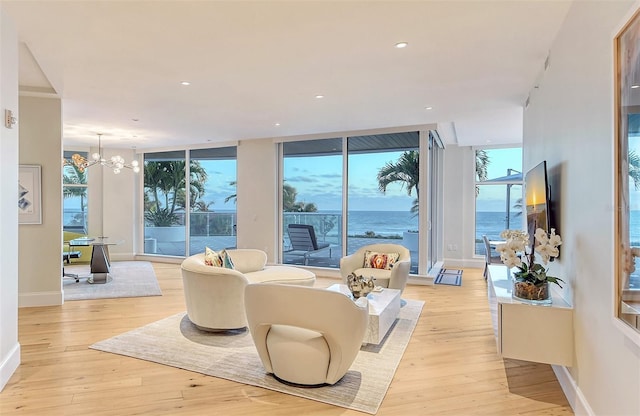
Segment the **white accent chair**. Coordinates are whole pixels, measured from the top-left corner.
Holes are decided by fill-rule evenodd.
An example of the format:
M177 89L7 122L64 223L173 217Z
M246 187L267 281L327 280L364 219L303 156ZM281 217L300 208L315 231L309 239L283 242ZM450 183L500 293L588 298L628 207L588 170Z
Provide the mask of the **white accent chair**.
M352 254L341 258L340 263L340 270L343 281L346 285L348 275L354 273L357 275L374 276L376 286L380 286L399 290L402 292L406 286L411 266L411 259L410 252L406 247L396 244L373 244L362 247ZM399 257L397 261L390 270L383 269L367 268L364 267L365 255L365 251L370 251L382 253L399 253Z
M254 284L245 287L245 306L249 329L262 362L267 372L273 375L280 381L303 386L332 385L339 381L348 371L360 350L368 325L368 302L366 298L360 298L355 302L343 293L318 288L284 285Z
M293 285L313 286L315 282L315 273L292 266L267 266L267 254L261 250L251 249L228 249L227 252L234 264L234 269L210 266L204 263L204 252L186 258L181 265L181 270L188 316L191 322L201 330L212 331L220 331L244 328L247 324L244 306L244 286L255 283L285 283Z

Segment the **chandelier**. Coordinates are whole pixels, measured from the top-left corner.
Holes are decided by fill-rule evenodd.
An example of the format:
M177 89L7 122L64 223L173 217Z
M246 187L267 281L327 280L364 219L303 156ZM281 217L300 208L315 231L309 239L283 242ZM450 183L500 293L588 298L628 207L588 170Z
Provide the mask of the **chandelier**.
M119 155L112 156L111 158L107 159L102 156L101 138L102 134L98 133L98 152L91 154L91 160L87 160L86 158L78 154L73 154L71 163L77 167L80 172L84 172L84 170L92 166L99 165L112 169L115 174L119 174L123 168L131 169L136 173L140 172L140 168L137 160L133 160L130 164L126 163L123 157Z

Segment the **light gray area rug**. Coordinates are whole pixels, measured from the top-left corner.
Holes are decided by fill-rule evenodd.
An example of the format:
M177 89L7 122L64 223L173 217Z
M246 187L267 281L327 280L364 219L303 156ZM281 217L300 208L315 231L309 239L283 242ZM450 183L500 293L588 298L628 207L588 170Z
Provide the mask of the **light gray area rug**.
M64 297L65 301L108 298L155 296L162 295L156 276L151 263L144 261L121 261L111 263L111 272L112 280L105 284L88 284L86 279L90 274L90 268L89 264L75 265L65 265L65 272L78 274L81 278L79 283L72 278L65 278L63 283Z
M381 344L363 346L354 363L343 379L334 385L314 388L301 388L280 383L273 376L266 373L255 348L249 331L241 331L224 335L204 332L197 329L183 312L109 339L94 344L90 348L137 358L276 391L368 413L375 414L383 400L419 318L424 301L406 300L398 318Z

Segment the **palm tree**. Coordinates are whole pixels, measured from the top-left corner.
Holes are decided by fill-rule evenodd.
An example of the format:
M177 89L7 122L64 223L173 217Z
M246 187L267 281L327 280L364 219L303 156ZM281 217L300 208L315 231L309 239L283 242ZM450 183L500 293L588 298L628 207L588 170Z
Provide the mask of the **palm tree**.
M297 190L292 186L288 184L283 184L283 212L317 212L317 206L313 203L306 203L302 201L296 201L297 197Z
M475 155L475 169L478 182L487 181L488 172L487 170L490 163L490 159L485 150L476 150ZM475 190L476 194L476 198L479 194L479 188L480 187L476 186Z
M175 209L180 208L186 208L185 198L186 174L186 162L182 160L170 161L146 162L144 169L144 181L145 195L150 195L146 218L153 222L154 213L162 217L162 222L176 222ZM190 165L190 196L189 207L195 206L197 200L203 195L205 190L204 185L207 179L207 172L198 161L192 161ZM162 196L165 204L159 204Z
M208 203L202 200L197 200L194 205L193 203L192 210L195 212L208 212L210 211L210 207L214 204L214 201L208 202Z
M63 185L86 185L87 183L86 171L82 166L64 159L63 164L64 167L63 172ZM81 219L83 227L86 228L85 219L85 210L86 206L85 199L87 195L87 190L86 186L63 186L63 198L67 198L80 197Z
M224 203L226 203L230 201L231 200L233 200L234 204L237 203L237 193L235 193L233 194L228 196L224 199ZM236 187L237 185L237 181L233 181L229 183L230 185Z
M418 200L419 196L419 153L416 149L411 151L405 151L399 158L397 162L389 162L379 170L377 177L379 189L384 195L388 186L393 183L399 183L402 189L406 185L407 193L410 197L415 188L416 197L410 210L416 216L419 210Z
M283 212L295 212L294 207L296 203L297 191L294 187L290 185L285 183L283 186Z

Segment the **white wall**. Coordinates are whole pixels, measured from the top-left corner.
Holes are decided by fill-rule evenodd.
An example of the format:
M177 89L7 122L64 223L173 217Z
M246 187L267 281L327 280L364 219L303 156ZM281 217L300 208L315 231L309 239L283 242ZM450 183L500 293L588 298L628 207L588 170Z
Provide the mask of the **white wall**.
M238 142L237 151L237 164L239 168L237 174L237 248L254 248L263 250L267 253L269 262L275 262L278 246L278 234L274 225L278 223L277 200L278 195L277 182L277 145L271 140L250 140Z
M33 306L58 305L63 303L62 286L62 263L61 259L62 247L62 197L61 192L62 144L62 121L61 102L59 98L30 97L20 96L19 100L20 110L20 135L19 144L20 154L19 158L20 164L41 165L42 211L42 224L37 225L33 224L19 226L19 306Z
M640 348L624 336L614 323L613 313L614 267L614 167L613 163L614 123L613 106L614 100L613 37L627 18L632 1L613 2L575 2L550 52L550 66L543 76L538 89L532 89L531 103L524 115L524 167L525 171L546 158L556 211L556 224L563 241L560 258L552 264L552 271L567 281L568 287L564 294L574 305L575 362L569 372L583 401L575 403L576 414L619 415L640 415Z
M18 248L16 242L18 238L18 213L16 201L16 189L18 181L18 124L11 129L4 128L4 121L0 126L0 237L0 306L0 390L2 390L20 363L20 345L18 341L17 318L18 288ZM0 111L3 117L5 108L12 110L16 118L20 119L18 104L18 42L15 27L3 10L2 2L0 4Z
M472 147L459 147L455 145L448 145L444 150L443 197L443 206L444 228L443 249L445 267L474 267L479 268L484 267L484 258L479 257L475 258L475 199L474 182L475 172L474 168L475 158L475 153Z

